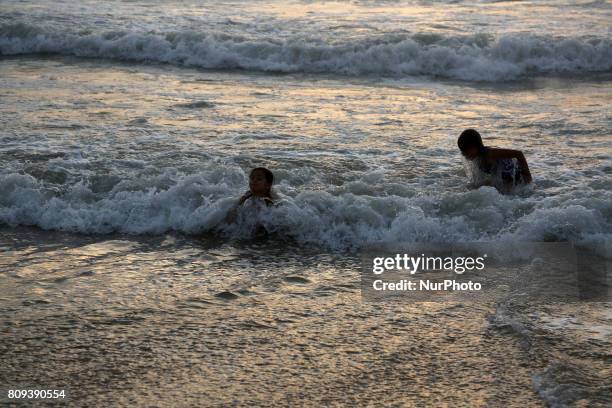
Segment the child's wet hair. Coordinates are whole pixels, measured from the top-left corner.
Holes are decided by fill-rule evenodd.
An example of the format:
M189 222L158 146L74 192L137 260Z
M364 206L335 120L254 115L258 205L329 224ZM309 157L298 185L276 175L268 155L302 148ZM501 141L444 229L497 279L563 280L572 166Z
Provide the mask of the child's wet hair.
M268 169L264 167L258 167L251 170L250 175L252 175L256 172L259 171L263 173L267 183L272 184L274 180L274 176L272 172Z
M483 151L484 147L481 136L477 130L473 129L466 129L460 135L457 142L459 149L463 152L468 149L472 147L477 147L479 151Z

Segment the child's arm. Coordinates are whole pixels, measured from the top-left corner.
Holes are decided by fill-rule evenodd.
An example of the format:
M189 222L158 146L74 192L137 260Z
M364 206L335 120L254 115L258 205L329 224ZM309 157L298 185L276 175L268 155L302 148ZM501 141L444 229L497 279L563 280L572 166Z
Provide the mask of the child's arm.
M237 204L241 205L249 198L253 195L252 194L251 191L247 191L239 200L239 203Z
M532 183L532 178L528 164L522 151L510 149L496 148L489 148L488 151L489 158L495 159L499 159L516 158L520 166L523 179L526 183Z

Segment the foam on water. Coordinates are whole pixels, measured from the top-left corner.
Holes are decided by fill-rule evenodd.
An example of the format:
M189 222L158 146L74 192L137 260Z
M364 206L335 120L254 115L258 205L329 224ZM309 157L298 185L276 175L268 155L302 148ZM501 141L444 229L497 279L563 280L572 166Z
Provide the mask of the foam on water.
M12 173L0 176L0 222L10 225L32 225L47 229L93 234L116 232L135 234L158 234L173 230L191 234L213 232L231 238L250 237L260 224L269 232L305 243L336 249L358 248L376 242L447 242L489 240L536 241L600 241L610 239L612 203L610 191L595 191L589 197L569 198L561 202L557 199L531 200L527 197L503 196L491 187L457 193L423 194L407 197L386 193L375 195L359 195L331 187L326 191L296 191L289 179L277 187L285 195L279 207L254 210L238 208L238 213L249 210L248 214L233 219L227 218L247 182L241 168L221 166L215 169L183 176L170 171L148 178L109 180L115 186L98 190L89 182L81 181L56 188L29 175ZM98 179L98 186L105 184Z
M392 76L423 75L472 81L503 81L552 74L582 74L590 72L604 72L612 70L612 43L609 38L585 37L559 38L545 35L519 34L498 36L483 34L456 36L423 33L382 35L366 38L349 39L339 43L330 43L323 39L295 37L283 39L273 38L253 38L214 31L194 31L190 30L161 32L115 31L100 32L78 31L16 22L0 25L0 55L41 54L54 54L144 62L153 62L213 69L235 69L295 73L319 73L355 76L360 75Z

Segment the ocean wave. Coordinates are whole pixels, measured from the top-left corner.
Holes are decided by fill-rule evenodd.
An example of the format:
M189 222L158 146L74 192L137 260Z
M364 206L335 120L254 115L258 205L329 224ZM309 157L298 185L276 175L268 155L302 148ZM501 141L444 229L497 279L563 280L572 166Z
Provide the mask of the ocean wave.
M117 232L131 234L159 234L171 231L178 231L189 234L214 233L225 239L250 238L261 225L271 234L303 243L336 250L357 249L379 242L459 242L489 240L522 242L527 241L568 241L593 243L610 242L612 227L609 216L612 212L612 201L609 192L595 192L605 197L587 196L554 204L546 199L525 203L527 198L502 196L492 187L483 187L477 190L405 197L394 195L361 195L334 190L304 191L284 198L279 206L254 212L248 207L239 207L236 214L230 214L246 184L246 177L238 168L220 169L183 176L161 174L151 179L142 178L121 180L115 177L107 183L81 181L57 188L26 174L11 173L0 176L0 224L12 226L35 226L45 229L91 234L103 234Z
M180 31L168 32L92 31L65 31L22 23L0 24L0 55L51 54L110 59L138 62L152 62L212 69L236 69L288 73L316 73L352 76L368 75L379 76L429 76L471 81L505 81L534 76L612 71L612 41L608 38L562 38L528 35L506 35L498 37L482 34L463 36L446 36L434 34L392 34L330 44L321 39L287 38L255 38L212 32Z

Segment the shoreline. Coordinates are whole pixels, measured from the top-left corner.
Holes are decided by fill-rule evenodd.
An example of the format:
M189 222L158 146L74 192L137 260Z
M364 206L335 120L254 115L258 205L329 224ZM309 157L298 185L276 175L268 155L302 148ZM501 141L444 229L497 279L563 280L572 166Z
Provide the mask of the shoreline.
M226 244L206 249L195 240L169 236L155 238L158 243L142 245L116 236L79 238L71 246L70 234L53 233L56 245L44 248L34 239L41 231L13 232L14 237L21 237L21 250L9 257L14 276L3 274L2 314L6 322L0 346L7 357L2 376L20 384L57 384L66 386L73 404L164 404L173 401L211 406L238 404L282 406L291 403L373 405L455 404L477 406L545 406L547 402L537 395L553 381L557 347L551 337L564 335L535 323L530 316L535 312L551 315L567 313L553 305L519 309L511 304L497 305L489 299L478 302L363 303L359 289L358 260L312 252L288 254L277 250L274 266L266 255L270 248L256 244L239 249ZM575 316L590 316L605 310L591 304L572 309ZM591 353L601 352L607 343L586 338L576 344L590 341Z

